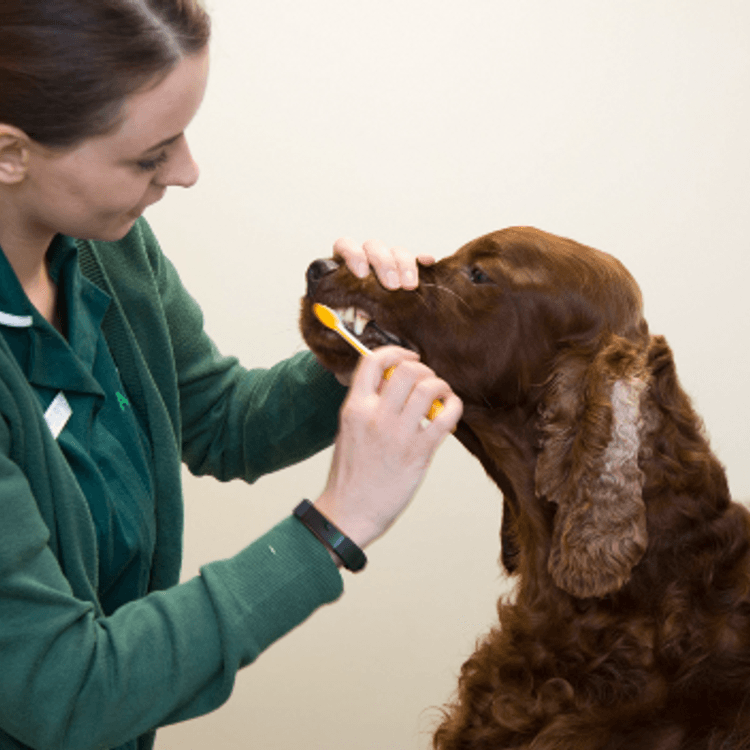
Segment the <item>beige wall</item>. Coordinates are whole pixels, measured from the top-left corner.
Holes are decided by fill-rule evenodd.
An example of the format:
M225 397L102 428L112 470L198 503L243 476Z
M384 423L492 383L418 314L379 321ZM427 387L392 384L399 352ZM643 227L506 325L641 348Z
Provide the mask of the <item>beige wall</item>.
M750 4L742 0L461 0L381 0L377 2L208 0L215 17L212 78L206 101L189 134L203 177L192 191L176 191L148 214L167 251L206 312L209 330L224 351L237 354L246 365L268 365L303 348L296 320L307 262L327 254L336 236L374 237L443 256L478 234L513 224L531 224L610 251L625 262L643 286L651 328L670 339L684 384L695 399L737 496L750 497L750 316L747 303L750 259ZM496 564L500 497L477 463L456 444L445 443L413 506L390 534L371 548L368 572L347 579L345 597L277 644L239 676L233 698L214 715L161 731L158 749L262 750L424 750L439 705L450 696L461 661L493 620L494 600L507 587ZM328 453L250 487L188 479L185 576L193 576L202 562L230 555L322 488L330 458Z

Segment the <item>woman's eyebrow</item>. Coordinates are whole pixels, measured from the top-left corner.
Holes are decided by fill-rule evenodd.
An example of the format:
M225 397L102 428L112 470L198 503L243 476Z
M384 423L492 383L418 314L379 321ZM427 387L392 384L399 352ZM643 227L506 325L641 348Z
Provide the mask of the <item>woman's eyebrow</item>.
M142 153L146 154L169 145L173 143L179 139L183 134L182 132L166 139L151 147Z

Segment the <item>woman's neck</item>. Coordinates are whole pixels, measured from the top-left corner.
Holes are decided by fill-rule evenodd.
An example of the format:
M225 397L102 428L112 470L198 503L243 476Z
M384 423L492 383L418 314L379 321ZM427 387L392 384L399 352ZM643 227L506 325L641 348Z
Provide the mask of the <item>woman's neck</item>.
M14 233L0 226L0 246L30 301L43 317L60 331L60 325L57 301L57 286L50 275L47 259L47 251L53 237L43 237L28 238Z
M28 278L26 282L21 282L29 300L43 317L59 331L61 330L61 324L58 307L58 288L50 274L46 260L41 265L36 276L32 278Z

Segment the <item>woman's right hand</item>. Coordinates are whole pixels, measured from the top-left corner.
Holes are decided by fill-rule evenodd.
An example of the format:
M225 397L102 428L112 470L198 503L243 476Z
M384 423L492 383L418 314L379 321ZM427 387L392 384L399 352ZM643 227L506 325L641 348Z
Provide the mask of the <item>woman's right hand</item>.
M455 427L462 413L462 403L446 382L440 379L410 351L396 347L383 347L360 359L346 400L342 408L332 464L325 490L315 502L316 508L362 549L384 533L407 506L422 480L438 446ZM422 424L435 398L443 400L444 408L429 424ZM389 380L383 380L383 372L391 366L397 366Z

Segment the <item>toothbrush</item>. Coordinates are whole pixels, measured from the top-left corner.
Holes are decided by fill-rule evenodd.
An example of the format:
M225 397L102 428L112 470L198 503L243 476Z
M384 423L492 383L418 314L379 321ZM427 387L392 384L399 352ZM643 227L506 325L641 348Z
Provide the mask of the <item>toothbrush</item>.
M346 327L337 313L328 306L317 303L313 304L313 311L322 324L337 333L363 356L368 356L372 354L372 351L360 342ZM436 399L431 406L426 418L432 421L444 408L442 401ZM395 366L391 366L383 372L383 378L388 380L395 370Z

